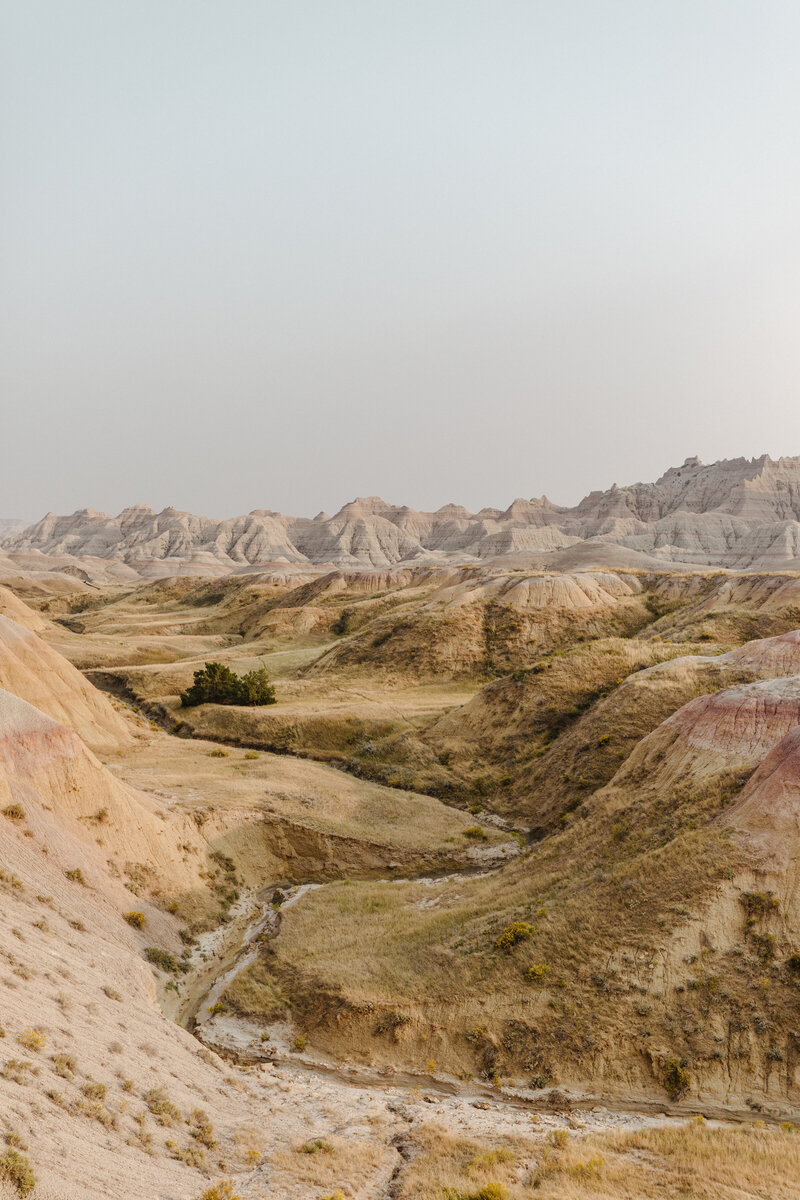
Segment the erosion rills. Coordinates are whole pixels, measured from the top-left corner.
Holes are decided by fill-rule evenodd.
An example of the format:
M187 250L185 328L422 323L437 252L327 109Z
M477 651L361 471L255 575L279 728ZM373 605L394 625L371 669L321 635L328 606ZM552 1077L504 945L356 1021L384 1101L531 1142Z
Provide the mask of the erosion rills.
M323 512L312 518L300 518L264 509L220 521L169 508L157 513L146 504L133 505L115 516L87 508L64 517L51 513L27 528L5 532L4 552L14 564L30 562L35 555L68 558L74 569L98 572L110 558L145 577L163 573L166 559L174 573L224 573L256 564L343 564L374 568L404 562L558 553L605 543L627 552L627 564L649 566L665 563L774 568L795 566L800 555L800 458L734 459L707 465L690 458L655 481L593 492L573 508L560 507L544 497L514 500L506 509L485 508L474 514L452 503L430 514L374 497L358 497L331 516Z

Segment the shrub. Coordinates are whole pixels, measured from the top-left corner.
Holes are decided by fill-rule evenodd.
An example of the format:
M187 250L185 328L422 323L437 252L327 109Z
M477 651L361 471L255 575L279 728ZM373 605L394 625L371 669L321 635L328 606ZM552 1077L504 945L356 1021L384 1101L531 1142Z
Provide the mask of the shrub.
M550 1083L552 1078L549 1072L543 1071L532 1076L529 1082L529 1087L534 1090L539 1090L547 1087Z
M65 871L66 878L71 881L81 884L82 886L86 886L86 880L80 867L77 867L70 870Z
M459 1195L459 1200L507 1200L509 1194L507 1189L504 1184L497 1182L489 1182L482 1187L476 1192L467 1194L463 1193Z
M170 953L162 949L155 947L146 947L144 953L146 960L153 965L166 972L174 974L181 973L185 973L190 969L187 963L178 960Z
M550 970L548 963L537 963L530 966L526 973L526 978L533 982L541 980Z
M16 1149L9 1147L0 1158L0 1179L13 1185L21 1197L27 1196L34 1188L36 1181L28 1159Z
M56 1074L67 1079L72 1079L77 1067L76 1061L74 1057L65 1053L60 1053L52 1056L53 1067Z
M600 1156L594 1156L587 1160L579 1160L573 1164L568 1168L569 1174L576 1178L592 1178L600 1175L604 1164L604 1159Z
M668 1062L664 1080L664 1085L671 1099L677 1100L688 1090L691 1080L690 1074L683 1063L674 1058Z
M333 1152L334 1148L329 1142L321 1138L315 1138L304 1143L300 1148L300 1152L305 1154L328 1153Z
M463 831L463 836L476 840L488 841L488 836L481 826L476 825L465 828Z
M238 677L228 666L215 662L207 662L203 668L195 671L193 684L181 695L182 706L189 707L209 703L249 706L265 706L276 702L274 687L270 683L268 673L263 667Z
M468 1170L474 1170L481 1169L499 1162L510 1162L514 1160L514 1152L508 1147L503 1146L481 1154L472 1159L468 1164Z
M196 1198L196 1200L241 1200L238 1194L234 1193L232 1180L222 1180L209 1188Z
M294 1041L294 1046L297 1051L302 1053L306 1049L307 1043L307 1039L305 1035L298 1035Z
M46 1040L46 1035L39 1029L29 1028L17 1037L18 1044L31 1051L40 1051L43 1047Z
M750 893L741 893L740 900L747 914L745 924L746 930L750 929L757 921L764 918L777 911L780 906L779 899L770 892L754 892Z
M141 929L145 922L144 913L137 911L131 911L124 914L125 921L132 927Z
M24 808L19 803L12 803L3 809L3 815L12 820L17 821L21 821L25 819L26 815Z
M353 610L348 608L343 608L336 620L331 624L332 632L338 636L343 636L349 632L354 615Z
M788 958L787 963L790 970L800 975L800 952L795 952Z
M553 1146L557 1148L563 1148L567 1143L569 1138L569 1134L568 1130L561 1128L556 1128L550 1132L550 1140Z
M519 921L513 923L507 927L496 941L496 947L507 953L511 951L513 947L523 940L527 940L537 932L536 928L525 922Z
M228 757L228 751L218 748L209 752L209 757L221 758Z
M206 1165L205 1152L201 1146L195 1145L190 1145L183 1147L178 1146L173 1140L166 1140L165 1145L173 1157L190 1167L197 1169L203 1169Z
M83 1094L87 1099L97 1101L104 1101L106 1097L107 1089L106 1085L92 1080L88 1080L81 1089Z
M207 1114L204 1110L194 1109L191 1116L192 1126L189 1131L191 1137L209 1149L213 1149L216 1145L213 1132L213 1127Z
M150 1111L157 1119L160 1125L170 1125L181 1118L180 1111L169 1099L165 1090L160 1087L150 1089L145 1095L144 1099Z
M258 753L253 751L248 751L243 756L245 760L256 760L260 757Z

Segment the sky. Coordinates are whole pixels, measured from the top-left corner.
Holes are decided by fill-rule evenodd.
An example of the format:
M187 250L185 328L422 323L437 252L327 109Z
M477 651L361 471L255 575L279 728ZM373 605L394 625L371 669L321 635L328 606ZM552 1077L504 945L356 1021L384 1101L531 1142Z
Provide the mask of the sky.
M27 518L89 506L112 512L139 501L223 517L263 507L308 516L366 494L428 510L452 501L476 509L542 494L567 505L594 488L651 479L686 458L800 454L800 5L791 0L71 0L0 0L0 517Z

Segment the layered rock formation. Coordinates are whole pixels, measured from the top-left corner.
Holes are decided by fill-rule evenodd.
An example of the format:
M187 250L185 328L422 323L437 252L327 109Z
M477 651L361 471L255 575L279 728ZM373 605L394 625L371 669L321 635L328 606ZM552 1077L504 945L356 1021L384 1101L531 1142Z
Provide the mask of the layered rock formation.
M214 574L271 563L351 565L377 567L423 559L477 560L522 555L542 558L588 542L588 559L580 565L613 565L614 549L621 565L684 564L733 568L794 569L800 564L800 457L773 460L766 457L728 460L706 466L694 457L655 481L593 492L573 508L558 507L545 497L515 501L506 509L485 508L475 514L451 503L430 514L390 504L377 497L358 498L331 517L324 512L309 520L263 509L220 521L169 508L157 513L146 505L135 505L114 516L87 508L64 517L50 513L32 527L7 533L2 542L1 568L48 569L31 554L59 560L58 569L83 568L90 579L111 559L142 576L162 575L167 561L171 573Z

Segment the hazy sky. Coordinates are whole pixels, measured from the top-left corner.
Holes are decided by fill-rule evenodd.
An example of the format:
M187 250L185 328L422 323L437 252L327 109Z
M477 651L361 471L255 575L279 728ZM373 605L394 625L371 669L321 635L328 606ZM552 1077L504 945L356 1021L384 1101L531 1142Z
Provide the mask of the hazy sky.
M0 516L28 517L89 505L115 511L137 499L223 517L262 506L307 515L365 493L427 509L452 500L476 507L544 493L565 504L593 488L651 478L683 458L800 454L800 3L785 0L0 0Z

